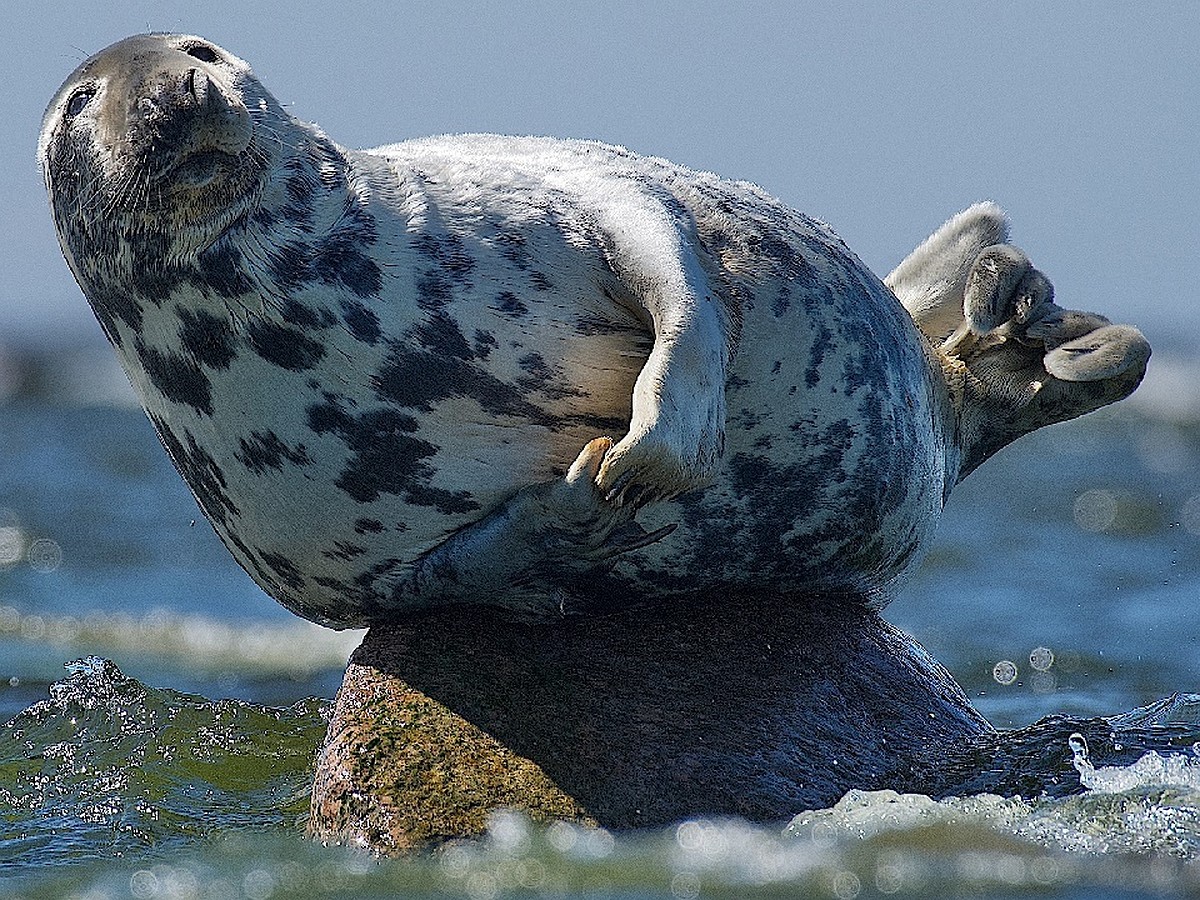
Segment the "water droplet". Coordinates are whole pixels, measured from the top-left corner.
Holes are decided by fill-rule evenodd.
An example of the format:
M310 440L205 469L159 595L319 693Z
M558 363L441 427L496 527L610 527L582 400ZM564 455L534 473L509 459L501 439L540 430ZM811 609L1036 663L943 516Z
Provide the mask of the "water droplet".
M14 565L22 559L25 553L25 538L21 529L15 525L0 526L0 568L6 568Z
M840 871L834 876L833 889L835 896L841 900L853 900L858 897L861 892L862 886L861 881L855 873L848 871Z
M26 557L32 569L40 573L45 574L53 572L62 564L63 554L61 547L56 541L46 538L34 540L30 545Z
M243 893L248 900L268 900L275 893L276 881L272 873L264 868L258 868L247 873L243 880Z
M1054 675L1048 672L1035 671L1029 679L1029 686L1034 692L1043 694L1052 693L1057 689L1057 680Z
M875 880L876 887L882 894L889 895L898 893L904 885L904 873L899 866L885 863L881 863L876 867Z
M579 841L579 829L567 821L556 821L546 830L545 835L547 842L560 853L565 854L573 850Z
M1082 494L1074 501L1073 510L1074 520L1079 527L1091 532L1103 532L1110 528L1116 519L1118 508L1117 498L1113 492L1105 489L1093 489Z
M695 900L700 896L702 884L699 877L693 872L680 872L673 877L671 883L671 890L672 896L681 900Z
M1016 681L1018 674L1017 666L1011 660L1001 660L994 665L993 672L993 677L996 682L1002 685L1011 685Z
M137 870L130 878L130 892L133 897L142 900L155 897L159 894L159 879L151 870Z
M1053 664L1054 658L1053 652L1048 648L1042 646L1034 649L1030 654L1029 659L1031 667L1038 672L1047 672Z

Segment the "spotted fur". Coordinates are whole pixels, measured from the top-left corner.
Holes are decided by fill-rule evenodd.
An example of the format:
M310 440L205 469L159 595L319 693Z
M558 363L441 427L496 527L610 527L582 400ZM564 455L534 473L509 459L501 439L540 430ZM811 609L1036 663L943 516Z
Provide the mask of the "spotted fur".
M893 295L826 226L786 207L759 189L597 143L477 135L419 140L366 151L348 151L286 113L241 60L192 36L143 34L89 58L67 81L47 110L39 152L64 253L177 468L234 556L264 589L301 616L339 627L373 623L434 602L496 602L526 614L603 608L707 588L758 588L799 594L840 593L879 604L921 556L958 472L957 421L936 355ZM591 500L552 486L578 482L584 445L602 454L587 471Z

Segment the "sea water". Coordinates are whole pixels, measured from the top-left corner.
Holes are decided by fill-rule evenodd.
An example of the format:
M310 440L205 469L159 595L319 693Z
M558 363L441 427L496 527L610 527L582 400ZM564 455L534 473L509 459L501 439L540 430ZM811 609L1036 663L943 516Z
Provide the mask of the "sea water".
M312 627L279 609L237 569L200 515L139 411L128 406L25 394L0 407L0 898L540 897L1159 897L1200 892L1200 698L1200 624L1192 613L1200 580L1200 415L1189 404L1196 372L1187 361L1155 358L1162 374L1127 404L1029 436L1003 452L956 490L924 568L886 613L946 665L1001 734L964 764L951 797L850 792L829 810L797 810L793 821L754 826L737 820L695 820L644 832L616 834L564 824L539 827L512 813L497 813L485 838L405 860L380 860L356 848L323 847L303 838L312 763L347 656L362 635Z

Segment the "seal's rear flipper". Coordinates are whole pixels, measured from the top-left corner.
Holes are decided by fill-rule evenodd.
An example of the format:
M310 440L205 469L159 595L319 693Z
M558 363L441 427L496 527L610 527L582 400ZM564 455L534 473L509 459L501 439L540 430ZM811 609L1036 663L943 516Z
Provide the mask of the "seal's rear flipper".
M1021 436L1043 426L1077 417L1124 398L1136 388L1144 375L1151 351L1141 331L1129 325L1115 325L1098 313L1062 309L1054 303L1051 283L1014 247L1003 245L982 251L969 274L964 299L964 323L937 349L957 412L961 452L960 480L997 450Z
M993 202L987 201L975 204L951 218L911 253L883 280L896 295L921 330L935 345L943 342L963 324L964 298L968 277L977 258L986 248L1008 242L1009 222L1001 208Z

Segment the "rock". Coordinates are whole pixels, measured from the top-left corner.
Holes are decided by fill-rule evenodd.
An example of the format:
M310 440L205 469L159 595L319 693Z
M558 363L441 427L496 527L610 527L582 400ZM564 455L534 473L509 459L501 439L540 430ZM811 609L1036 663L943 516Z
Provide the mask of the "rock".
M323 840L346 841L389 853L483 832L489 813L502 807L523 810L536 820L574 819L619 829L669 824L692 816L739 816L757 822L783 822L801 810L830 806L850 788L929 792L941 763L974 739L992 731L949 674L909 637L869 610L779 597L749 599L711 596L604 617L564 619L550 624L517 623L483 609L442 610L397 625L373 627L351 660L317 764L309 831Z

